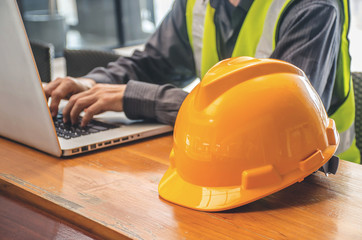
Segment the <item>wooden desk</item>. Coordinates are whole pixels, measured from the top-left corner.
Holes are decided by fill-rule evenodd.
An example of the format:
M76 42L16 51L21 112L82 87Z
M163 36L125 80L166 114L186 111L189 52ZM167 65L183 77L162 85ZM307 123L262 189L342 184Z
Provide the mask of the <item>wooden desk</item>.
M32 240L65 239L88 240L95 240L99 239L87 233L76 227L30 205L16 199L3 196L7 194L0 191L0 240Z
M229 211L214 213L199 212L171 204L159 198L157 190L158 183L168 166L168 157L172 144L171 134L68 159L58 159L16 143L0 138L0 191L26 201L33 205L104 239L119 239L123 238L144 239L362 239L362 166L342 161L338 174L327 178L320 173L314 174L302 182L253 203Z

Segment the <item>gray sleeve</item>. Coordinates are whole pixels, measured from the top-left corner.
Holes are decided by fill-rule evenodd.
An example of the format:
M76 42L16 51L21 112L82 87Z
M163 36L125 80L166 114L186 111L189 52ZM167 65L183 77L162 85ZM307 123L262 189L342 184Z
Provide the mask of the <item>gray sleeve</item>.
M105 68L96 68L84 77L93 79L98 83L105 83L126 84L130 79L145 82L159 84L164 84L171 83L182 86L184 82L192 79L195 75L195 68L193 58L192 49L189 43L188 39L185 12L186 10L186 0L176 0L170 12L165 18L156 31L147 42L143 51L135 51L131 57L121 57L116 61L111 63Z
M125 91L123 105L126 116L131 119L151 119L165 124L174 125L175 120L179 109L183 101L187 95L183 90L172 85L171 84L159 85L141 82L131 80L128 83Z
M147 42L144 51L135 51L132 57L121 57L115 62L110 63L106 68L96 68L85 77L93 79L98 83L127 84L123 101L123 106L125 114L132 119L151 119L163 123L173 125L175 121L178 110L187 94L181 89L167 83L171 83L181 87L195 77L195 68L191 46L188 39L185 14L186 0L176 0L171 11L165 18L160 26Z
M336 72L339 49L340 35L342 26L337 1L327 0L308 0L306 1L296 1L289 11L285 13L281 25L275 50L271 57L289 62L299 67L305 72L311 83L321 98L324 105L327 110L330 106Z

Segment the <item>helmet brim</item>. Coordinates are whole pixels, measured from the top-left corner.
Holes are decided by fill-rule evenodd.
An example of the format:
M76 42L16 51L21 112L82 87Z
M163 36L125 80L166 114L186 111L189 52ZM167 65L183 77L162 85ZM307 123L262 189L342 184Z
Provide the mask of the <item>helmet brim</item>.
M169 168L164 175L159 184L158 190L160 197L170 202L193 209L212 212L226 210L241 206L257 200L283 189L297 182L301 182L306 177L316 171L327 162L328 162L335 152L338 145L338 144L329 145L324 151L320 151L320 160L311 166L309 165L311 161L305 160L298 169L282 177L280 182L262 187L247 189L245 189L241 186L219 187L207 187L195 185L184 180L178 173L176 168L170 167Z

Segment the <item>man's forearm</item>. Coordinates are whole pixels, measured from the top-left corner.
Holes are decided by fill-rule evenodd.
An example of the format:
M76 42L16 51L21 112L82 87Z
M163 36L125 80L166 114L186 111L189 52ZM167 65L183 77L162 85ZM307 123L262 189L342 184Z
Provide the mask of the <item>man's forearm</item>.
M152 119L165 124L174 125L178 111L183 101L187 95L187 92L170 84L163 85L159 85L135 81L130 81L128 82L124 96L123 106L126 116L132 119Z

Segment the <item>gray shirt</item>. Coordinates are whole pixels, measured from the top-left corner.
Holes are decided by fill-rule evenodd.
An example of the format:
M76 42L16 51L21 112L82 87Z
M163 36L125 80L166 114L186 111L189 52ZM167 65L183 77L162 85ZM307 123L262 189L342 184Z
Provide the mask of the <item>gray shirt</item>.
M121 57L115 62L110 63L106 68L96 68L85 77L94 79L97 83L127 84L123 105L126 115L133 119L151 119L173 125L179 108L187 93L180 89L196 77L195 66L192 50L188 39L185 13L187 0L176 0L171 11L165 18L157 30L146 43L144 51L135 51L131 57ZM270 57L290 62L303 70L320 96L326 109L330 107L336 71L342 25L337 0L295 0L282 17L278 38L275 49ZM239 6L233 7L225 0L210 0L210 4L215 8L215 16L214 21L216 26L218 50L220 59L230 57L238 33L247 13L245 6L249 0L241 0Z

